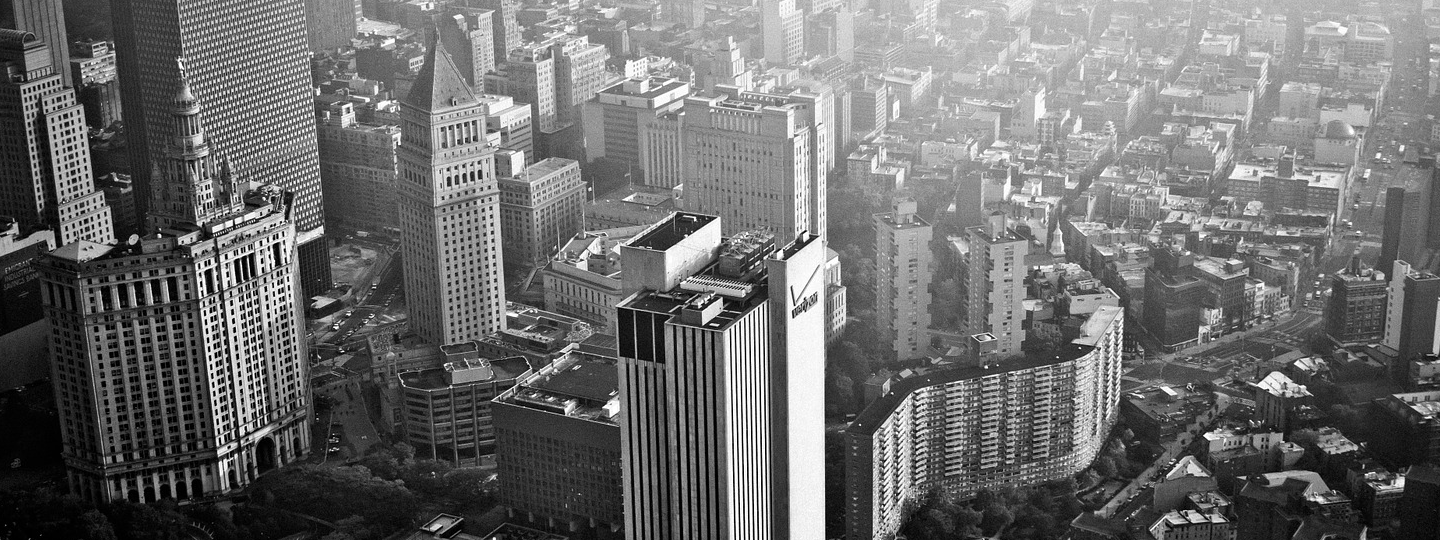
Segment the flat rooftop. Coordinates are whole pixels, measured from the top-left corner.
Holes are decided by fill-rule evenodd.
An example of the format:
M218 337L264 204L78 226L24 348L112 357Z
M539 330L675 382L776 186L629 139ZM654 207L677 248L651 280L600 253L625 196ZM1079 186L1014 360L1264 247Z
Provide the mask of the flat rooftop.
M890 392L881 396L863 410L845 431L849 433L870 435L908 395L923 388L1004 373L1019 371L1076 360L1093 351L1094 347L1070 343L1048 351L1030 351L1022 358L1006 360L990 367L981 367L973 365L939 369L900 379L892 383Z
M436 390L450 387L450 374L444 366L400 373L398 376L405 387L423 390ZM493 373L491 377L477 382L489 383L499 381L512 380L520 376L530 368L528 361L523 357L516 356L489 361L489 366Z
M714 216L687 212L676 212L664 220L654 225L639 235L633 238L627 245L637 248L661 251L668 249L718 218Z
M556 360L555 371L547 377L539 377L526 383L525 386L557 394L602 402L611 398L618 390L618 373L614 359L579 353L572 353L566 357Z

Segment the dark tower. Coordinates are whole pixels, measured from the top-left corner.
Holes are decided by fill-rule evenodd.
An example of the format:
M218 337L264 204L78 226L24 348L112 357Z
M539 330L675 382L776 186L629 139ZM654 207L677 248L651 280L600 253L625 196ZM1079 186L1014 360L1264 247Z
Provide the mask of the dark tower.
M150 203L152 164L162 157L173 136L174 81L179 78L177 58L183 58L185 77L197 95L205 96L207 105L200 114L215 149L225 154L238 175L274 185L293 193L300 278L304 295L319 294L330 287L328 252L323 238L324 226L304 0L115 0L112 5L121 89L139 217L147 215Z
M1382 244L1378 260L1375 268L1388 274L1391 270L1394 261L1398 259L1403 225L1406 191L1404 187L1391 187L1386 190L1385 201L1385 212L1383 224Z
M0 0L0 28L16 29L32 33L48 46L52 66L62 78L64 86L69 87L73 86L69 63L69 47L61 0Z

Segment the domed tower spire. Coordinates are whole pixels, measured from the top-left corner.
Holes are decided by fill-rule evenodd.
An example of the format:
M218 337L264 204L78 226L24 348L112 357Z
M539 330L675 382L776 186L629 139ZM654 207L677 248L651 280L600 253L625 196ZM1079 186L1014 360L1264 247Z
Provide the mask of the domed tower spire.
M175 121L175 130L171 152L190 157L202 157L209 154L209 150L205 135L199 100L195 97L187 77L183 58L177 58L179 88L174 98L172 111Z
M154 163L152 199L150 221L153 230L172 228L182 224L201 225L236 211L240 201L236 184L229 170L217 156L212 155L203 124L200 101L193 91L186 75L183 59L177 58L178 73L178 87L172 103L173 133L172 141L163 158Z

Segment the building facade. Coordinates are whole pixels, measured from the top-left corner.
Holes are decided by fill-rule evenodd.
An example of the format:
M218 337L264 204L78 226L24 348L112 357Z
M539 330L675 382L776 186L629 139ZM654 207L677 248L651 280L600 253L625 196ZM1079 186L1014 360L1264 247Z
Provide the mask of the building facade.
M733 92L709 98L691 97L685 99L683 129L684 180L687 210L722 216L728 233L763 228L775 233L779 242L786 243L805 230L823 236L825 228L824 179L816 177L821 126L815 103L798 97Z
M397 390L402 404L404 440L416 448L417 455L430 459L445 461L457 467L480 465L480 456L493 454L496 443L496 432L492 414L492 399L514 386L517 379L530 373L530 366L524 357L511 357L495 360L483 359L474 343L456 343L440 346L447 360L441 367L399 373Z
M500 213L501 241L506 260L513 265L540 266L558 251L561 244L580 232L587 186L581 176L579 162L561 158L547 158L529 166L523 166L523 155L502 151L497 162L503 165L497 171L500 194Z
M227 166L210 151L197 100L185 84L178 95L172 91L172 140L165 158L155 162L150 222L155 234L117 246L80 241L64 245L37 263L50 333L51 358L70 490L88 500L145 502L206 496L242 488L263 472L299 459L309 452L311 416L307 353L297 289L294 222L290 194L266 185L245 193Z
M361 0L305 0L306 29L309 49L319 52L333 52L349 46L357 33L357 21L363 17Z
M117 76L116 54L109 41L81 40L70 44L70 63L68 67L79 100L84 108L87 122L90 126L103 128L121 120L121 106Z
M322 184L325 195L325 217L333 223L344 223L352 227L370 230L384 230L399 227L396 180L398 172L397 151L401 141L401 127L391 125L361 123L355 117L354 104L347 102L335 102L320 110L318 133Z
M505 328L505 305L499 200L494 148L486 139L486 109L468 87L440 41L433 43L426 63L407 97L401 101L402 145L400 150L399 211L406 297L411 329L428 341L440 345L477 339Z
M517 381L514 387L495 398L491 406L496 436L496 461L502 504L507 507L510 517L565 526L570 530L592 528L619 531L624 521L619 416L621 412L616 359L577 352L568 353L540 370Z
M797 8L795 0L762 0L761 5L761 19L764 60L771 65L782 66L798 63L804 57L804 12Z
M1006 225L1005 215L989 215L989 224L965 229L969 240L969 252L964 267L966 273L963 293L965 297L964 318L966 332L971 334L990 333L996 340L996 354L1002 357L1020 352L1026 334L1021 324L1024 318L1023 302L1025 295L1023 280L1026 269L1024 262L1029 246L1028 241Z
M206 96L210 104L203 113L214 142L225 149L237 172L273 183L293 194L302 291L309 297L331 288L328 245L323 241L324 223L309 54L303 0L117 0L112 6L121 91L125 110L131 164L140 164L131 171L138 194L151 192L151 171L145 166L163 154L172 136L169 118L173 85L181 70L198 94ZM140 196L139 215L148 214L148 199Z
M673 78L644 78L626 80L599 91L596 99L584 105L583 118L588 160L602 159L618 164L633 164L631 181L654 185L647 173L647 163L641 159L642 126L650 124L655 117L676 112L683 106L685 97L690 94L690 84Z
M517 103L509 96L486 94L476 96L486 106L486 126L489 131L499 136L498 144L501 149L523 152L526 157L527 164L535 162L534 151L534 139L531 108L528 104Z
M496 71L486 74L484 86L487 93L499 94L511 96L517 101L531 105L534 125L542 133L554 133L559 126L556 98L556 68L551 49L547 46L528 42L525 46L511 49L503 62L497 64Z
M1393 352L1392 373L1396 379L1403 379L1409 372L1409 362L1426 353L1437 353L1437 312L1440 308L1440 278L1428 272L1415 270L1405 261L1398 260L1393 263L1388 289L1384 332L1380 343Z
M1347 268L1333 275L1331 293L1325 312L1325 333L1333 342L1344 344L1363 344L1379 340L1383 335L1385 319L1388 284L1383 273L1362 266L1357 253Z
M906 360L924 356L929 346L927 335L931 320L929 309L931 298L929 287L932 271L932 252L929 245L933 234L932 225L916 215L917 205L912 199L896 200L892 212L871 216L876 235L876 259L875 276L876 318L883 338L889 341L897 359Z

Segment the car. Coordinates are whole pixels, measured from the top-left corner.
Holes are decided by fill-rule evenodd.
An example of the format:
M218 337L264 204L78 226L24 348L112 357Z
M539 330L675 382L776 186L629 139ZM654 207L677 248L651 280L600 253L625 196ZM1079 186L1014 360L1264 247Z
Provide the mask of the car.
M330 326L331 330L339 330L339 329L341 325L340 323L336 323Z

